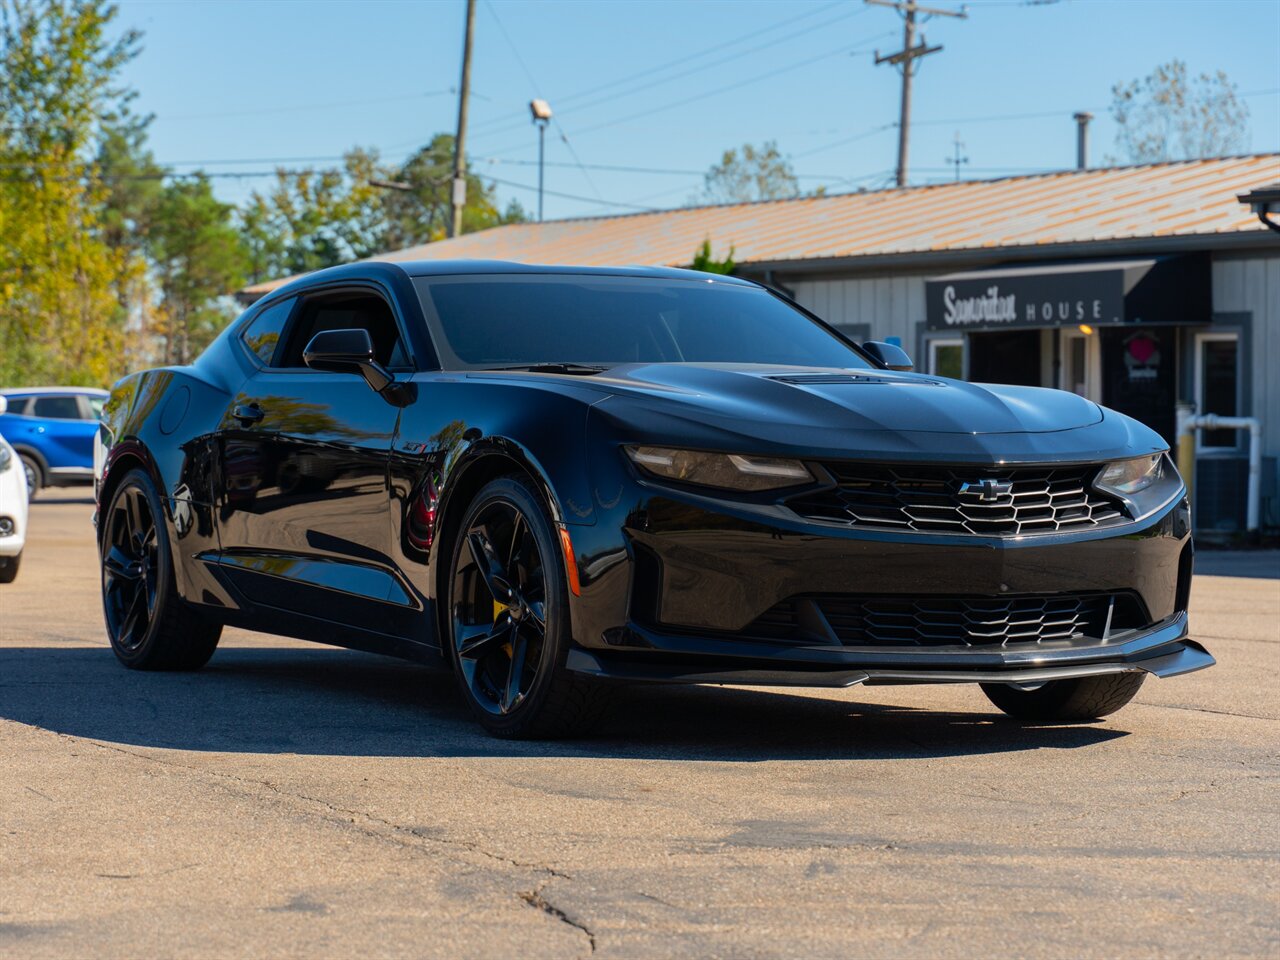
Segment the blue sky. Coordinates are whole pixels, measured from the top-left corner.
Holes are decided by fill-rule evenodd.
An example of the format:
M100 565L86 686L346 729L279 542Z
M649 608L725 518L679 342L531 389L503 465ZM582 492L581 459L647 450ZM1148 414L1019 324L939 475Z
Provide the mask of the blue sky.
M899 79L890 67L873 65L873 50L893 51L901 41L901 21L893 11L845 0L478 0L469 150L477 171L501 180L499 195L534 209L536 184L536 138L526 104L535 95L549 99L560 125L548 131L546 188L546 206L547 219L684 203L699 192L702 174L729 146L775 139L809 189L823 184L833 192L885 185L895 163ZM144 51L127 71L141 110L155 113L150 139L157 158L185 170L248 172L316 165L354 145L371 146L393 161L455 123L464 1L123 0L118 23L144 30ZM967 20L936 18L922 27L928 41L946 48L925 60L916 81L910 167L914 184L952 178L947 162L958 132L969 178L1070 167L1075 159L1074 110L1094 111L1093 160L1113 151L1114 127L1107 115L1111 84L1145 75L1155 66L1178 56L1194 73L1224 69L1249 98L1252 151L1280 151L1280 0L1066 0L1055 3L969 2ZM266 179L218 179L218 195L236 202ZM610 166L667 171L606 170Z

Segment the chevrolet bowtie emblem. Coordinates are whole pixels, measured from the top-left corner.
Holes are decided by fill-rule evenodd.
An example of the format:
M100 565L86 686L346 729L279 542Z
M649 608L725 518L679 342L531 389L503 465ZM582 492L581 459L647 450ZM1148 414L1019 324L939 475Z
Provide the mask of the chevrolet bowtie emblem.
M1012 482L989 478L985 478L980 481L963 483L959 490L960 495L976 497L979 501L990 502L997 501L1000 497L1011 493L1013 488Z

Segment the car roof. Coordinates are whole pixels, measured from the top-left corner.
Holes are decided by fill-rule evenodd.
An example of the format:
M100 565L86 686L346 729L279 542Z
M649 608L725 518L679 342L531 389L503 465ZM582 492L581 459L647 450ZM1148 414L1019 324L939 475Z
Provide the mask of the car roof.
M622 266L589 266L522 263L498 260L416 260L396 263L411 277L428 276L482 274L515 274L616 276L715 281L747 286L756 286L751 282L728 276L678 268L636 265Z
M9 396L75 395L99 396L104 398L109 396L109 391L97 388L69 386L47 386L40 387L0 388L0 395Z
M590 266L534 264L495 260L419 260L407 261L368 260L332 267L306 274L273 291L259 302L273 301L308 290L312 286L339 281L354 281L385 278L391 273L412 278L475 275L613 276L710 282L741 287L757 287L753 282L729 276L675 268L644 266Z

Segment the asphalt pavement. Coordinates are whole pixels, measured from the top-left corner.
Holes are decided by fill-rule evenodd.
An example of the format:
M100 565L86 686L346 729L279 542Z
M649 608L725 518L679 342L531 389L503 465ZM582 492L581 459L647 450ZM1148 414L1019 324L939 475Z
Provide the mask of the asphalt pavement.
M884 687L830 691L648 687L629 690L598 737L571 743L508 743L486 738L467 716L449 676L391 660L231 629L208 668L196 674L140 674L118 667L103 635L89 501L76 492L43 496L32 505L28 550L17 582L0 588L0 956L739 957L1215 957L1280 956L1280 554L1203 554L1193 591L1192 630L1219 659L1218 667L1182 678L1149 681L1129 708L1097 725L1023 727L1002 718L975 687Z

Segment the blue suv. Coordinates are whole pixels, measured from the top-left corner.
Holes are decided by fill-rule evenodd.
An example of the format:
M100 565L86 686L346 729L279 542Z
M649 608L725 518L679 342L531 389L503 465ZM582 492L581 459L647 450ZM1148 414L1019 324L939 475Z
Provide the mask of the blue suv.
M17 388L0 390L7 401L7 409L0 417L0 433L20 456L26 475L29 493L33 499L44 486L60 486L93 482L93 442L103 404L108 396L107 391L80 387L50 387L46 388Z

